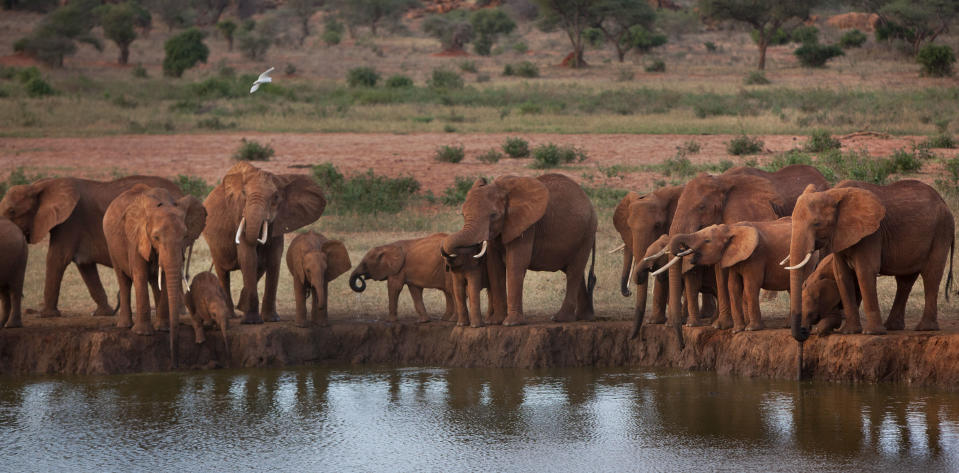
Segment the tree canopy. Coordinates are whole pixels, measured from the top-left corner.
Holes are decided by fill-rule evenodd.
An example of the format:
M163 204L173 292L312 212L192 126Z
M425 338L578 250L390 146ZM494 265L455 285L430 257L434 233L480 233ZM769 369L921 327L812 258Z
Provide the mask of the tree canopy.
M800 24L798 20L807 19L811 9L818 4L820 0L700 0L700 10L703 16L717 20L729 20L745 23L752 27L756 35L756 41L759 52L758 69L764 70L766 61L766 51L772 37L779 29L789 30Z

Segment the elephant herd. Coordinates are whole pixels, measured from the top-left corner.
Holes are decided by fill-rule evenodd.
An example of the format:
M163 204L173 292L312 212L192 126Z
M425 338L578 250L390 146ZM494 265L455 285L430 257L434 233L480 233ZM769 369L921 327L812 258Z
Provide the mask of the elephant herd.
M665 187L644 195L630 192L615 209L612 222L623 240L622 295L636 294L633 336L637 335L644 323L649 285L654 285L650 324L670 322L681 337L681 323L736 330L762 330L759 291L789 291L792 335L804 341L813 325L821 334L841 326L844 333L874 333L902 329L906 300L916 278L922 275L926 307L916 330L936 330L938 289L948 256L950 284L954 218L942 198L930 186L907 179L884 187L846 180L831 188L815 167L796 165L771 173L751 168L735 168L719 175L700 174L683 186ZM94 315L116 315L117 325L139 334L170 331L171 363L176 366L177 323L183 307L191 313L197 344L205 341L204 328L216 323L226 338L228 322L240 310L243 324L277 320L277 287L286 234L317 221L327 206L322 189L308 176L274 174L241 162L230 169L204 202L185 194L173 183L160 177L134 176L103 182L72 178L47 179L11 188L0 203L0 249L7 263L0 273L0 325L18 328L27 246L49 237L41 318L58 316L59 289L66 266L75 263L96 305ZM371 248L349 277L350 288L362 293L368 280L387 281L389 320L397 320L397 298L404 285L409 288L420 323L429 320L421 295L424 288L442 289L446 297L445 321L456 315L458 325L481 326L480 295L487 288L486 323L508 325L524 324L523 288L526 271L564 271L567 291L553 321L592 320L597 214L582 188L563 174L547 174L535 178L514 176L476 180L462 207L463 229ZM353 267L345 245L315 232L299 233L290 243L285 260L293 280L296 326L326 325L328 283ZM215 272L197 274L184 294L193 242L202 235L209 246ZM888 320L881 324L876 291L876 275L895 275L898 289ZM118 307L110 308L95 265L113 267L119 286ZM243 284L236 307L230 294L230 271L241 270ZM150 291L156 304L157 318L150 324ZM261 304L256 285L266 275ZM865 323L859 321L860 300L866 313Z

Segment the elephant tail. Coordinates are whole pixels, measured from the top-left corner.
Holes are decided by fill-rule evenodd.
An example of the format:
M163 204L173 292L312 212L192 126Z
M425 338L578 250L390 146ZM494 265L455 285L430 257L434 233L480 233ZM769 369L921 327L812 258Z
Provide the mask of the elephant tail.
M947 303L949 300L949 294L953 284L953 262L955 242L954 238L951 244L950 251L949 271L947 275L945 295Z
M595 270L596 250L596 244L594 239L592 250L592 260L589 272L587 279L587 294L591 301L593 296L593 290L595 286L596 282Z

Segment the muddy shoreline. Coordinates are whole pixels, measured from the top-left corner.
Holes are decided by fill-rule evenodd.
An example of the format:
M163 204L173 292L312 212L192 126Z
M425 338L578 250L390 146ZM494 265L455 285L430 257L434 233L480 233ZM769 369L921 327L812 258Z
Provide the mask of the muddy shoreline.
M208 331L206 344L195 345L191 327L181 324L179 354L181 369L276 367L318 363L383 364L457 367L654 367L712 371L742 376L787 379L796 378L797 344L784 328L735 334L706 327L685 328L686 347L681 351L673 332L664 326L644 326L642 343L629 339L630 322L618 321L560 324L540 322L518 327L459 328L442 321L421 325L408 320L397 323L334 321L330 327L298 328L288 321L256 326L235 326L230 329L231 360L227 363L223 341L214 330ZM165 371L169 369L168 335L141 336L111 326L111 318L69 317L46 324L0 331L0 375L71 374L109 374ZM845 336L813 337L805 343L804 374L811 379L851 382L894 382L921 385L959 386L959 332L904 332L883 336Z

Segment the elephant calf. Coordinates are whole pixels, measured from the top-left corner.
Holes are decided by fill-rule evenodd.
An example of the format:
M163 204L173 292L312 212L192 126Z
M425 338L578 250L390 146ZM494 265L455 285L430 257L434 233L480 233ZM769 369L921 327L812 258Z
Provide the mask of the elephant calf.
M821 335L826 335L841 325L843 318L843 308L838 286L833 269L834 255L830 254L823 258L813 272L807 277L802 286L802 297L806 302L803 306L803 326L808 326L816 324L812 331ZM857 303L862 299L857 288L856 295Z
M311 231L299 235L293 239L287 251L287 266L293 278L293 285L296 308L295 323L298 327L308 327L312 322L324 326L328 325L327 303L328 299L328 284L352 266L347 250L342 242L328 239L321 234ZM310 321L306 316L306 298L312 294L312 308Z
M0 255L3 255L4 267L0 272L0 300L4 304L0 313L0 326L8 328L22 327L21 314L21 306L22 292L28 253L28 249L26 239L20 228L7 218L0 217Z
M422 292L424 288L441 289L444 293L447 306L442 320L447 320L453 315L453 307L450 276L445 270L445 264L440 253L441 244L447 233L437 233L423 238L398 241L370 249L351 274L349 282L351 289L356 292L364 292L366 285L364 279L387 280L388 294L388 320L396 322L398 297L404 285L408 286L420 324L430 320L423 303Z
M470 325L472 327L483 327L480 304L480 294L483 289L489 289L489 281L485 257L475 258L476 251L470 247L454 250L453 254L442 253L447 269L451 276L451 286L455 302L458 326ZM505 314L497 318L492 302L489 300L487 321L491 323L500 323Z
M230 301L215 275L209 271L204 271L194 277L187 292L184 297L184 302L191 316L195 333L195 340L198 345L205 342L204 328L210 326L215 322L219 327L223 336L227 359L230 359L230 348L227 336L228 320L234 312L230 307Z

